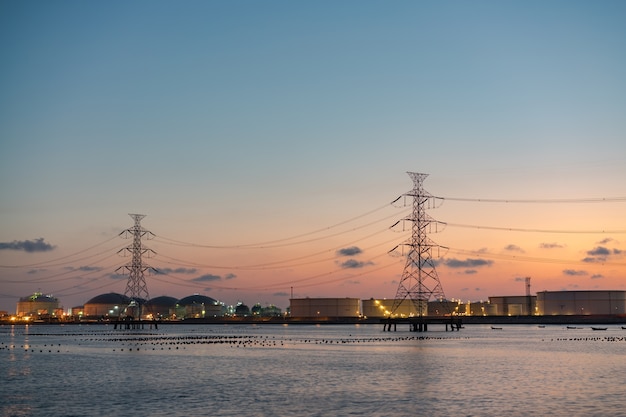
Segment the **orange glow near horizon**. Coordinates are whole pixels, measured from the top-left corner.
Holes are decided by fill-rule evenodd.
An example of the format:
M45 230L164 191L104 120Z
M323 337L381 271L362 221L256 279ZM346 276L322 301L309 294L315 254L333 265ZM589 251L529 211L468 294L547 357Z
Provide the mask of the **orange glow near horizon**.
M389 228L394 222L407 216L407 207L396 208L390 206L350 221L328 220L324 227L321 219L286 230L261 222L257 230L254 222L241 222L236 229L256 232L240 234L247 240L231 233L224 237L195 230L189 237L211 236L211 239L193 240L184 236L159 235L142 243L157 253L143 261L162 273L145 275L151 297L166 295L180 298L195 293L204 294L228 304L237 302L271 304L286 308L290 297L326 297L393 298L406 261L401 252L403 243L410 239L410 226ZM579 204L564 210L557 205L532 204L528 205L500 204L492 205L447 202L441 207L427 212L432 218L449 224L441 232L428 236L441 248L435 252L438 276L448 299L485 300L490 296L525 294L524 277L531 277L531 291L560 290L626 289L623 278L626 274L625 256L618 238L623 231L615 230L621 215L618 205ZM42 272L33 273L31 284L58 296L63 304L74 294L71 306L81 304L93 296L107 292L124 293L126 277L111 278L106 276L131 259L112 255L133 241L112 236L105 244L75 255L78 259L97 260L92 267L73 270L63 267L65 253L41 262ZM27 256L11 258L14 265L21 261L32 271L38 266L26 264ZM62 266L56 272L43 272L48 264ZM387 252L399 245L400 256L392 256Z

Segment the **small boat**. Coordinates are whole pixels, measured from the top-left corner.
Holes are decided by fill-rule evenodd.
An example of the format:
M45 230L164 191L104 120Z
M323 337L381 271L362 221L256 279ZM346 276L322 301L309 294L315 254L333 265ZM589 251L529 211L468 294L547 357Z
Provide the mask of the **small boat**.
M626 330L626 327L625 326L621 326L621 329Z
M491 326L491 329L494 330L502 330L503 328L501 327L497 327Z
M545 328L545 325L538 325L538 328Z
M591 326L592 330L598 331L602 331L607 330L607 327L592 327Z

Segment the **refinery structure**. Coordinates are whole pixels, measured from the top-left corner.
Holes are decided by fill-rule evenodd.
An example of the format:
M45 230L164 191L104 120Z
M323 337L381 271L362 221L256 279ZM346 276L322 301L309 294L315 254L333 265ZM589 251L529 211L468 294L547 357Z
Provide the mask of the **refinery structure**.
M400 221L410 223L411 236L395 248L406 249L405 264L394 298L295 298L291 296L288 308L284 312L275 306L256 304L251 308L241 302L231 307L207 295L193 294L179 299L165 295L150 299L145 274L150 271L159 272L146 263L144 259L156 254L142 242L155 236L141 225L143 214L130 214L134 225L120 233L121 237L132 239L132 243L118 252L130 256L131 260L115 272L128 275L126 289L123 294L113 292L96 295L80 306L64 309L57 298L37 292L18 300L15 315L5 312L0 315L15 321L95 321L134 320L161 320L176 321L239 318L279 318L283 320L302 320L325 321L340 319L381 320L404 320L443 317L518 317L541 316L603 316L626 317L626 291L610 290L542 291L533 296L530 292L530 278L526 278L526 291L525 295L491 296L485 301L475 302L447 299L435 268L435 251L440 248L429 237L439 223L426 214L426 210L437 207L437 200L423 188L423 182L427 174L408 172L414 188L402 196L412 198L412 212Z
M144 311L141 319L148 320L154 319L176 321L238 317L278 318L300 320L327 321L335 319L382 319L391 316L391 309L395 309L394 317L408 318L421 316L436 317L454 316L463 317L516 317L539 316L605 316L626 317L626 291L593 290L589 291L541 291L536 295L494 296L485 301L472 302L459 300L431 301L417 309L412 301L407 299L308 298L292 298L288 309L284 311L275 306L263 306L256 304L250 307L242 303L232 306L228 306L208 296L195 294L179 299L167 296L156 297L142 303ZM15 317L19 320L111 321L127 316L135 304L131 298L119 293L106 293L93 297L81 306L73 307L70 312L63 309L56 298L38 293L18 300Z

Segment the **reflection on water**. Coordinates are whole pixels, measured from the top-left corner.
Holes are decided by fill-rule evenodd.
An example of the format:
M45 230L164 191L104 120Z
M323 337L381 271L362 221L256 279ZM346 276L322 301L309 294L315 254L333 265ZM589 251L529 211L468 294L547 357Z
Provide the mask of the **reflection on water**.
M104 326L38 326L0 326L0 371L2 391L1 416L47 416L51 415L104 416L129 413L157 416L220 415L297 415L301 416L354 415L380 416L397 415L462 416L593 415L626 415L623 391L626 380L626 331L617 326L599 334L588 329L567 330L564 326L506 326L500 331L493 331L487 326L468 326L459 332L431 331L427 333L414 333L404 329L390 333L375 325L284 326L280 325L183 325L161 326L158 331L123 331Z

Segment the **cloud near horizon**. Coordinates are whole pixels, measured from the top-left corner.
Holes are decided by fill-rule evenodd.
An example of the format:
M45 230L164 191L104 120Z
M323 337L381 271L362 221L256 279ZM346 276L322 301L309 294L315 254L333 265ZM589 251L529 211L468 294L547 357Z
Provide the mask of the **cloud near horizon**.
M118 280L125 279L129 278L127 274L115 273L111 273L107 275L110 279Z
M44 238L37 238L39 239L19 241L15 240L11 242L0 242L0 250L13 250L24 251L29 253L50 251L56 248L56 247L44 241Z
M538 246L543 249L564 248L566 246L556 243L542 243Z
M219 275L209 274L207 274L191 279L191 281L196 282L206 282L221 281L222 279L227 280L235 278L237 276L234 274L231 273L227 274L223 277Z
M344 269L355 269L362 268L366 266L373 265L373 262L369 261L359 261L355 259L349 259L344 262L340 263L340 267Z
M508 244L504 249L508 251L518 252L521 253L525 253L525 252L522 248L517 245L513 244Z
M465 260L460 260L455 258L443 259L442 264L450 268L473 268L485 266L490 266L494 263L492 260L480 259L474 259L468 258Z
M355 246L351 246L353 247L344 248L337 250L336 254L339 256L354 256L362 253L362 251L359 247Z
M582 259L583 262L590 263L602 263L608 261L610 257L616 256L620 256L624 254L623 250L615 248L611 249L603 246L598 246L586 252L588 256Z
M564 271L563 269L563 274L570 276L584 276L589 274L585 271L581 270L565 269Z
M92 266L81 266L77 268L75 267L65 267L66 270L73 271L90 272L99 271L103 269L102 267Z
M171 273L180 274L193 274L197 273L197 269L195 268L187 268L182 267L178 268L159 268L157 273L160 274L173 274Z

